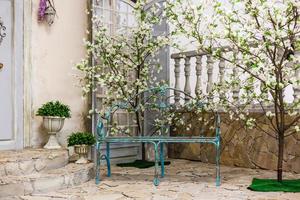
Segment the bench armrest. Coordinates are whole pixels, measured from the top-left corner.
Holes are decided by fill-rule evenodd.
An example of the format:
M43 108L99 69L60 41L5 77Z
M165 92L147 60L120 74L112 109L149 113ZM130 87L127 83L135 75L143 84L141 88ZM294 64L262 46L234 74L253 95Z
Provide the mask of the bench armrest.
M102 139L106 137L106 132L104 126L103 120L100 116L97 124L97 138L101 138Z

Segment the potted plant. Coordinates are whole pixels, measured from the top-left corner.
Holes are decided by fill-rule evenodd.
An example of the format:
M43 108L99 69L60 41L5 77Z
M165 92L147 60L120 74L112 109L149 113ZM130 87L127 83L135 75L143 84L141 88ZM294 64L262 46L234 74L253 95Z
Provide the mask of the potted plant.
M71 117L70 110L69 106L66 105L58 101L51 101L42 105L38 110L36 115L38 116L42 116L43 118L43 126L46 130L47 132L50 136L48 141L44 148L49 149L57 149L61 148L57 140L56 135L63 127L65 118L69 118Z
M68 139L68 146L74 146L74 149L75 153L79 154L80 158L75 162L78 164L83 164L88 163L87 155L89 150L89 148L90 146L95 144L96 140L94 136L90 133L86 132L75 132L70 135Z

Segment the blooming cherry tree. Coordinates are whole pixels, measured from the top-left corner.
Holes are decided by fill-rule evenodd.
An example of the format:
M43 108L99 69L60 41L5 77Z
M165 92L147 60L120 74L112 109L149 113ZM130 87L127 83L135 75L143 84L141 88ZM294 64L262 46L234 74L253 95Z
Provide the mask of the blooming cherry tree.
M92 41L86 41L88 56L76 67L85 74L81 80L84 93L87 94L91 91L97 91L99 87L107 89L105 104L104 107L110 106L117 101L127 101L132 98L130 102L131 111L135 110L136 120L138 127L138 133L143 135L142 124L143 113L139 110L135 109L139 106L141 102L141 98L137 94L146 89L151 85L158 84L153 76L153 72L160 70L160 65L156 58L159 51L168 45L169 41L168 37L164 35L158 36L153 36L153 27L161 22L161 18L155 15L157 9L154 5L146 11L145 8L147 4L146 0L138 0L135 5L134 12L136 22L136 26L125 31L123 29L115 34L110 34L105 26L101 22L101 20L94 16L93 21L95 28ZM90 57L93 61L91 65Z
M277 177L278 181L282 181L282 175L284 148L284 141L286 137L296 134L300 131L299 124L300 116L299 111L300 107L299 88L299 73L300 67L298 53L300 41L299 37L300 29L300 19L299 14L300 4L298 0L238 0L216 1L169 0L166 4L166 14L174 27L173 36L184 35L196 43L199 51L213 56L218 60L225 61L229 72L223 82L216 84L210 95L211 100L228 112L232 119L244 121L249 128L254 127L278 141L278 154ZM256 116L252 114L253 105L260 108L258 113L264 115L264 120L268 120L269 127L262 126ZM294 91L294 98L291 102L287 97L287 91ZM239 91L237 96L232 95L232 91Z

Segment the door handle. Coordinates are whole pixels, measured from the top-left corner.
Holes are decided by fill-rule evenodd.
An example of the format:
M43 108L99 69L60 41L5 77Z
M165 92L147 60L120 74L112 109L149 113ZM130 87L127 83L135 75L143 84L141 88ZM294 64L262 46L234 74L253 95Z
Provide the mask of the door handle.
M3 69L4 66L3 63L0 63L0 70Z

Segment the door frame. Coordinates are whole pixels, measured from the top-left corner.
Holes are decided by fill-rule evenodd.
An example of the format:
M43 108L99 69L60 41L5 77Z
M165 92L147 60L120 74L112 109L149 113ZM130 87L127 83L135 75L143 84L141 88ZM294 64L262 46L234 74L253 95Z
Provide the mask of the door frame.
M14 140L5 141L1 141L0 150L5 149L22 149L24 145L24 140L23 142L24 134L24 129L23 106L24 105L23 98L24 93L23 89L24 83L23 85L24 55L24 46L23 29L24 21L23 23L24 17L24 0L12 0L13 17L12 22L13 30L12 35L13 33L13 45L12 50L13 60L14 74L12 82L13 94L12 98L13 100L13 124Z
M14 52L15 56L14 60L16 69L15 71L14 100L14 124L15 138L16 142L15 145L15 149L22 149L24 145L24 126L23 109L24 101L23 103L24 89L23 91L24 85L23 81L24 67L24 38L23 34L24 30L23 31L24 21L24 0L14 0L14 21L13 19L14 25L14 39L15 37L14 46Z
M33 99L32 90L32 81L31 83L32 75L32 58L31 47L32 25L32 0L22 0L24 4L23 9L23 23L24 21L23 31L24 45L23 49L24 53L23 76L24 83L23 90L23 97L24 95L23 102L23 117L24 121L23 128L23 147L30 147L31 143L32 120L32 97Z

